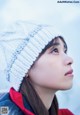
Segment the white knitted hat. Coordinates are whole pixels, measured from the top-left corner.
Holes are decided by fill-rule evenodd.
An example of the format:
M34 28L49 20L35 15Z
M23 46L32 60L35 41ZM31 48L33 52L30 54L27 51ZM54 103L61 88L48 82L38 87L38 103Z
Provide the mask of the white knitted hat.
M50 41L55 37L59 35L60 35L59 32L56 31L53 27L54 26L42 25L37 25L32 23L20 21L19 21L14 24L13 25L9 30L8 28L8 31L3 34L1 38L2 38L3 41L7 48L6 47L6 51L8 48L8 52L10 52L10 55L7 56L7 65L6 70L7 80L10 81L11 85L11 86L15 88L15 90L18 90L23 79L24 76L25 78L25 73L27 73L33 63L39 55L39 54Z

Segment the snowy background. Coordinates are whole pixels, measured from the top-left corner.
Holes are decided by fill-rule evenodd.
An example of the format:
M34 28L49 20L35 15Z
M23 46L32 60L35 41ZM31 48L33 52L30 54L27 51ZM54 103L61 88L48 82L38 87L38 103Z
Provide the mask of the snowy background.
M76 115L80 115L80 3L57 3L57 0L0 0L0 35L2 31L4 31L7 26L17 20L26 20L37 23L54 25L59 30L62 32L65 38L68 45L68 50L69 48L68 54L73 58L74 62L73 66L74 72L73 88L71 90L57 93L61 109L63 106L63 108L67 107L68 108ZM9 86L7 80L6 82L6 77L4 72L5 66L6 68L5 57L5 51L0 41L0 92L4 91L9 89ZM1 41L1 37L0 39Z

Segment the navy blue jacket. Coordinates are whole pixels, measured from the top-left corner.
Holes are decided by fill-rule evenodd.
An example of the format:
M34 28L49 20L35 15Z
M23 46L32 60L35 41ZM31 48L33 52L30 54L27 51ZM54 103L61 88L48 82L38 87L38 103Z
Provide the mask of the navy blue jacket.
M8 107L9 111L8 110L8 115L25 115L19 107L11 100L10 95L9 93L5 94L0 100L0 108L4 106L4 107ZM28 102L25 98L24 96L23 98L24 106L30 111L33 113L33 111Z

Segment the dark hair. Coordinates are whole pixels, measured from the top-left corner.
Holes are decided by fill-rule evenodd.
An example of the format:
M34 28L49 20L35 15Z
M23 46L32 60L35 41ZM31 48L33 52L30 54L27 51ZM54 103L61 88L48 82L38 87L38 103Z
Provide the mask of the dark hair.
M21 92L26 98L33 110L36 115L54 115L52 114L57 115L58 115L58 110L59 106L58 108L58 102L55 94L53 101L52 100L52 104L49 110L48 111L42 102L39 96L35 90L33 86L29 77L24 77L22 82L20 86L19 92ZM62 40L66 49L67 52L67 45L63 38L64 37L58 36L56 37L49 42L42 51L39 55L37 59L39 59L40 56L49 48L54 45L54 44L57 40L58 38ZM32 67L34 65L33 63Z

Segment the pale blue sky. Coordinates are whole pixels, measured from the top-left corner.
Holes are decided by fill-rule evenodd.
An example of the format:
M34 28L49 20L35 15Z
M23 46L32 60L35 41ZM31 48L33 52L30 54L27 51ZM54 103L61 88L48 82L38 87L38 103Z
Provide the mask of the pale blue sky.
M79 110L77 114L77 110L74 108L78 108L80 105L79 103L80 99L80 91L79 93L80 87L80 69L79 71L80 65L80 29L80 2L79 4L75 3L71 4L64 3L61 4L57 3L57 0L0 0L0 34L5 28L5 27L16 20L28 20L37 23L48 24L53 25L61 31L66 40L68 44L69 50L69 55L73 57L74 62L73 66L74 70L74 85L72 89L71 90L64 93L60 92L62 93L60 95L62 99L62 96L66 94L67 96L65 97L63 103L62 100L60 100L62 103L61 107L65 103L65 108L66 106L68 107L73 111L74 111L76 115L80 115L78 113L80 112ZM1 88L6 88L7 84L6 80L4 77L3 79L4 73L1 73L0 78L1 76L0 85L1 83L3 84L5 80L5 82L6 84L2 86L1 84L0 87ZM0 62L0 71L3 71L3 67L2 66L4 62L4 58L2 55ZM77 107L73 106L69 106L71 105L71 101L72 103L74 102L73 98L76 98L76 95L78 100L75 101ZM66 99L69 98L70 98L70 101L66 104L65 102L67 102ZM2 49L0 46L0 54L2 54ZM72 97L70 96L73 95ZM69 91L69 95L68 93Z

